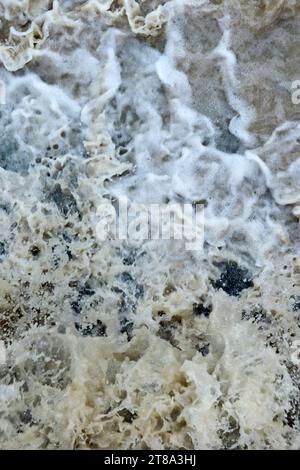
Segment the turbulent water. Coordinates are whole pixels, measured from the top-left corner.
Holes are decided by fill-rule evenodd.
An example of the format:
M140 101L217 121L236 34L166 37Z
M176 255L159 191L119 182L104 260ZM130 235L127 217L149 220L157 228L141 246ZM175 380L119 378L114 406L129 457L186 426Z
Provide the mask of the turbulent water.
M4 357L0 366L0 448L197 449L273 449L300 448L300 373L298 361L293 360L293 349L300 336L300 230L300 105L292 102L292 82L300 78L300 0L138 0L1 0L0 5L0 74L6 99L0 107L0 338ZM99 240L96 231L103 203L113 205L120 196L143 204L175 202L204 204L205 238L203 250L188 251L181 240Z

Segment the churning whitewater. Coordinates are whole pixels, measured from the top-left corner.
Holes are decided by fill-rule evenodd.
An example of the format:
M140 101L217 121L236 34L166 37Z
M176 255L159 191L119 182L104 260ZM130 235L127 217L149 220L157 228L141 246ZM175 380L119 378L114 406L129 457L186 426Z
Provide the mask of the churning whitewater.
M300 1L292 0L250 2L246 0L0 0L0 387L0 449L295 449L300 447L300 361L297 356L300 343L300 105L292 99L293 83L300 78ZM133 204L200 204L204 209L204 242L201 250L187 250L183 239L101 239L96 235L104 207L114 207L124 197Z

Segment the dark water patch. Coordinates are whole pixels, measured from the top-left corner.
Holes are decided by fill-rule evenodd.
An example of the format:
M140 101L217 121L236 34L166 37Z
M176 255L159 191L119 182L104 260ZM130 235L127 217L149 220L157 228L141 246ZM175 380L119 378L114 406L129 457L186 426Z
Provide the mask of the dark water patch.
M228 295L233 296L239 296L242 291L251 287L253 287L253 282L250 274L247 269L243 267L239 267L235 261L225 261L217 264L217 265L221 272L219 279L212 281L212 285L217 289L221 289L225 291Z
M129 321L126 317L122 317L120 321L120 330L121 334L124 334L124 332L127 336L127 340L129 341L132 339L133 335L134 325L133 321Z
M79 335L86 337L86 336L97 337L107 336L106 332L107 328L105 324L100 320L96 320L98 321L94 324L90 324L85 327L81 326L83 325L78 322L75 322L75 326L76 330L81 334Z
M4 132L0 132L0 167L6 170L17 173L23 174L27 173L31 163L32 157L29 153L20 149L17 140L13 136L9 135Z
M194 303L193 306L193 314L197 316L201 316L202 315L206 317L210 317L209 316L212 311L212 307L210 304L206 305L204 305L206 304L201 302L199 303Z
M79 213L76 201L71 191L67 188L63 190L59 184L56 184L52 190L50 191L48 195L51 201L53 201L56 205L61 214L66 217L71 214Z

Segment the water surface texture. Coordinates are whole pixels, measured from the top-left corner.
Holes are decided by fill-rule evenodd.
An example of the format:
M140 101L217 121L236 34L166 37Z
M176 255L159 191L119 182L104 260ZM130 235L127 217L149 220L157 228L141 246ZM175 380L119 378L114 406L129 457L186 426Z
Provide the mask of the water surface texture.
M300 336L300 105L292 102L292 83L300 78L300 0L138 0L1 0L0 5L0 78L6 101L0 105L0 338L3 351L0 367L0 448L46 449L294 449L300 447L300 371L295 349ZM103 203L112 207L121 196L139 204L200 203L205 206L205 241L202 251L188 251L181 240L100 240L96 232Z

